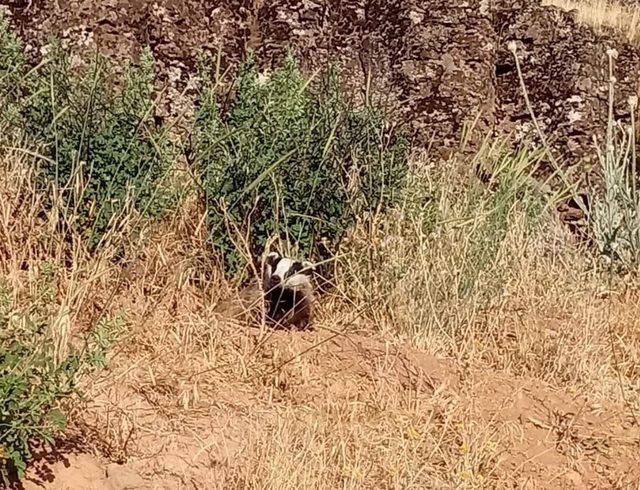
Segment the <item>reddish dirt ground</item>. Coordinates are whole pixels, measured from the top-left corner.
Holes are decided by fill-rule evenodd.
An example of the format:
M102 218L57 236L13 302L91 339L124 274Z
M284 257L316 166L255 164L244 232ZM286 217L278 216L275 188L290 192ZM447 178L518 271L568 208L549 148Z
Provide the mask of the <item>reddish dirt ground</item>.
M96 454L68 454L62 459L33 470L26 482L25 489L224 488L243 488L243 466L252 464L250 446L272 437L278 418L319 414L328 408L360 403L370 406L367 417L378 433L377 417L418 417L422 411L436 413L442 419L432 427L442 430L441 445L454 444L461 453L478 454L487 445L493 470L478 486L508 488L625 488L640 481L640 453L636 444L640 433L618 408L589 403L586 399L559 391L539 381L489 371L456 369L455 363L355 335L344 336L326 333L274 334L261 338L257 330L238 334L232 342L239 351L252 344L256 350L237 373L214 373L199 386L192 376L206 377L201 366L163 365L161 348L155 346L134 355L124 354L115 358L108 374L94 386L84 424L111 440L111 461L104 456L104 440L95 446ZM447 424L464 427L455 431L459 441L447 441ZM86 447L98 442L85 439ZM362 423L355 414L354 425ZM410 437L421 438L418 430Z

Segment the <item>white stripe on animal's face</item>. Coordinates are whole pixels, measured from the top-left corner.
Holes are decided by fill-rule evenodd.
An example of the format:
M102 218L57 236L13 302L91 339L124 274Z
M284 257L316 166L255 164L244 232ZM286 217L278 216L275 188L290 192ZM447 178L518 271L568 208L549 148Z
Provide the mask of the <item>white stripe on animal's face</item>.
M282 258L277 264L275 269L273 272L273 278L279 278L282 282L286 277L287 273L295 263L294 259L286 258Z

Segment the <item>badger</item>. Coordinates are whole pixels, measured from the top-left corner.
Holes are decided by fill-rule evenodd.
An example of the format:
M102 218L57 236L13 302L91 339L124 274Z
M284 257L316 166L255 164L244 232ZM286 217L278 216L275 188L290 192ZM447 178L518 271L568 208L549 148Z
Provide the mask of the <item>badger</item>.
M276 252L271 252L266 256L263 269L263 290L265 294L265 304L267 321L278 327L304 329L309 327L313 311L314 289L311 280L314 268L310 262L300 261L285 257Z

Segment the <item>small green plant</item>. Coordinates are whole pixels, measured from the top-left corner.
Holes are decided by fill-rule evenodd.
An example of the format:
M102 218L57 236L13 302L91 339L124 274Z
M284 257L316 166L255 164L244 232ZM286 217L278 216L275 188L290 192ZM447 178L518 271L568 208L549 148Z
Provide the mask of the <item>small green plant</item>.
M592 190L592 206L590 214L590 226L593 238L600 254L607 259L615 269L637 272L640 261L640 201L634 182L637 177L631 171L630 158L630 144L636 144L628 131L620 127L616 131L620 137L619 143L607 145L607 149L599 152L602 186Z
M637 272L640 265L640 196L637 189L637 181L636 134L635 115L638 105L637 97L630 97L629 102L629 110L631 117L631 125L625 125L615 120L613 109L614 103L614 90L613 61L617 55L614 50L608 50L610 75L609 98L609 113L605 144L605 148L597 147L601 185L591 188L592 206L589 215L589 223L592 236L600 254L608 260L611 270L617 269L623 272Z
M12 475L23 476L30 458L33 444L52 444L56 434L66 426L63 402L76 393L78 381L91 370L104 365L106 353L122 325L122 318L104 319L91 332L83 346L63 348L54 333L56 306L49 294L54 286L52 274L47 274L46 268L33 289L33 294L24 300L26 307L20 307L15 303L12 292L6 282L0 282L0 480L7 484Z
M172 149L166 128L156 125L154 117L154 61L149 50L143 51L138 66L126 66L120 88L116 90L111 65L100 56L84 67L72 67L69 57L59 42L53 40L45 57L37 67L29 68L24 60L19 40L10 32L6 19L0 21L0 96L5 103L0 113L0 120L13 139L20 138L42 155L40 162L43 186L53 184L58 194L57 202L62 205L67 225L84 234L91 246L95 246L118 217L131 209L144 216L155 216L167 208L169 195L161 188L172 161Z
M250 56L240 70L235 86L235 96L227 113L222 114L217 96L208 74L204 74L195 125L195 158L202 177L212 243L223 258L227 272L233 273L244 265L247 256L236 247L237 236L247 241L250 255L260 254L270 238L276 236L291 245L296 251L310 257L322 257L335 250L345 232L357 219L393 203L406 176L407 141L387 126L379 108L369 105L356 108L341 93L336 71L329 71L312 90L310 81L304 77L293 57L288 56L281 67L266 77L259 74L255 60Z
M628 101L631 120L630 125L625 125L615 119L614 112L615 81L614 70L614 61L619 54L610 48L607 52L609 71L609 83L608 118L604 149L600 146L596 146L601 180L600 185L594 185L591 190L592 206L589 215L589 224L592 237L600 253L609 263L610 271L637 272L640 265L640 197L637 190L636 124L635 117L638 106L638 96L631 96Z

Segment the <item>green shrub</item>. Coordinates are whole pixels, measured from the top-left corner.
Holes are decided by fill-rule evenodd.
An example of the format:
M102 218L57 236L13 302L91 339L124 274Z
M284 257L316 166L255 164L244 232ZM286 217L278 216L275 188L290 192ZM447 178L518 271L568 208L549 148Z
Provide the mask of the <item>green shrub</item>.
M62 402L75 393L79 379L91 369L103 365L106 352L114 340L114 336L121 327L120 319L109 319L101 321L90 333L86 345L66 351L55 341L53 334L56 316L56 305L53 299L54 293L53 274L47 273L46 267L31 296L24 301L25 307L19 307L12 298L13 294L5 283L0 282L0 480L7 484L10 477L15 474L20 478L24 475L34 443L51 444L56 434L65 427L66 423Z
M323 258L338 245L345 232L358 218L392 203L403 184L406 173L407 141L387 126L379 108L372 106L355 107L340 93L340 79L330 70L313 90L290 55L268 78L260 77L255 60L251 56L241 68L235 86L235 95L227 112L222 114L214 87L206 73L198 104L195 126L195 155L202 179L213 247L223 256L226 270L231 273L243 266L247 255L240 252L233 240L239 236L248 238L248 248L252 255L261 253L270 237L277 236L308 257Z
M138 66L127 66L122 80L116 79L108 62L100 56L83 68L72 68L69 57L58 41L53 43L39 66L31 70L24 61L19 41L9 30L5 19L0 23L0 60L1 96L5 103L0 114L5 130L13 129L41 154L41 169L45 186L54 182L61 195L67 223L85 235L91 246L95 246L109 228L111 221L129 205L144 216L153 216L163 211L168 203L168 194L160 187L172 160L172 150L166 128L156 126L154 119L154 62L149 49L143 52ZM116 89L115 78L122 87Z

